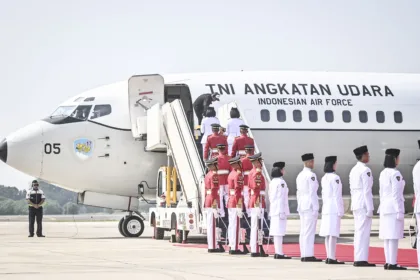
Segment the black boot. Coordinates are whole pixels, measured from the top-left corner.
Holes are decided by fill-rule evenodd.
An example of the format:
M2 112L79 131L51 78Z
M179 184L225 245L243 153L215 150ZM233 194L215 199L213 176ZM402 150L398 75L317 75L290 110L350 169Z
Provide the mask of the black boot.
M259 245L260 252L260 256L263 257L268 257L269 255L265 253L265 252L262 245Z

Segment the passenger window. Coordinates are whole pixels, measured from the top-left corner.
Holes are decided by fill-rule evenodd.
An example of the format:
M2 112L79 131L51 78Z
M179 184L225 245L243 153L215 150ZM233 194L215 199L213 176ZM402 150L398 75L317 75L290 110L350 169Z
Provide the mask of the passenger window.
M286 112L283 110L277 110L277 120L280 122L285 122L286 120Z
M313 110L310 110L309 113L309 120L312 122L317 122L318 118L317 115L317 111Z
M366 111L359 111L359 119L361 123L366 123L368 120L368 116Z
M385 116L383 111L377 111L376 114L376 118L378 123L384 123L385 121Z
M300 110L294 110L293 113L293 118L295 122L301 122L302 120L302 114Z
M264 122L268 122L270 119L270 112L266 109L264 109L260 111L260 116L262 121Z
M397 123L402 123L403 119L402 114L400 111L395 111L394 114L394 121Z
M92 106L90 105L79 105L75 110L70 116L71 117L81 120L87 120L88 117Z
M350 111L345 110L345 111L342 112L342 117L344 122L347 123L351 122L351 115Z
M325 113L325 118L326 122L329 122L330 123L334 121L334 116L332 111L330 110L326 110Z
M91 116L90 119L93 119L105 116L111 114L112 110L111 109L111 105L95 105Z

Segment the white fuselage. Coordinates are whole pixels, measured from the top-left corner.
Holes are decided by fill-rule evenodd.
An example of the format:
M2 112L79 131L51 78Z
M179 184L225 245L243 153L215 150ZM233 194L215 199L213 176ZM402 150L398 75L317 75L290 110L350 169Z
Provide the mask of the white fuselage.
M180 84L188 87L193 103L196 98L205 93L218 92L220 101L212 103L216 110L220 105L235 101L241 109L269 170L275 161L286 161L285 177L290 189L290 195L295 195L295 179L302 168L301 155L305 153L315 153L315 171L320 179L323 174L324 156L338 155L338 174L343 178L343 195L349 195L348 180L349 171L356 162L352 149L367 144L371 157L370 165L374 178L374 194L378 193L378 178L382 167L385 148L401 148L401 161L398 167L407 182L404 194L412 194L412 169L420 155L417 141L420 136L420 127L417 116L420 103L420 75L409 74L279 72L230 72L216 73L163 75L166 86ZM156 188L156 173L159 167L166 164L166 153L145 152L146 141L135 141L131 132L132 125L128 105L127 80L84 92L63 103L59 107L68 106L93 105L86 121L76 120L65 115L48 117L19 130L7 137L7 164L23 172L70 190L78 192L88 191L125 196L138 197L138 184L145 181L150 188ZM108 104L113 108L110 114L90 120L94 106ZM76 152L75 141L79 139L88 140L90 145L85 155ZM82 101L90 97L95 97L94 101ZM149 191L149 195L155 195L154 191ZM197 126L197 119L194 115L194 122ZM149 98L153 99L154 95L150 93ZM157 100L162 104L166 100Z

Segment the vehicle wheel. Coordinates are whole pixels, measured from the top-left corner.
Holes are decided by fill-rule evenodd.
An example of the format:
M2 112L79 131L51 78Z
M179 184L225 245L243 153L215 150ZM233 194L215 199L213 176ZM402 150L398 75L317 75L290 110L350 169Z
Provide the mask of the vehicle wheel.
M122 227L123 231L126 235L128 237L140 237L143 232L145 227L143 222L140 217L136 216L132 215L134 216L129 216L124 219Z
M154 238L157 240L163 240L164 238L165 230L161 228L158 228L156 225L156 221L153 222L154 228Z
M122 218L121 219L118 224L118 229L121 235L125 237L127 237L124 232L123 229L123 223L125 219L124 217Z

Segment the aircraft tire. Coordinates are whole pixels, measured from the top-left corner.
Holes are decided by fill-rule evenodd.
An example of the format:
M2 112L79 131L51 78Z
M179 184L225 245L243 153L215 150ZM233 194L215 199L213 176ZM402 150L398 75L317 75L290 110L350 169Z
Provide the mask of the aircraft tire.
M125 219L125 217L121 218L121 219L118 224L118 229L120 233L123 237L127 237L123 230L123 223Z
M126 235L126 237L140 237L143 232L145 228L143 220L140 217L132 215L125 218L122 224L122 229L123 231Z

